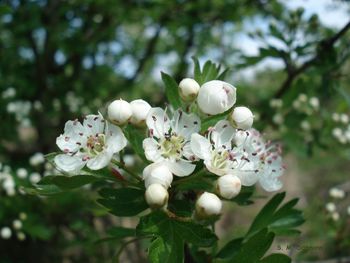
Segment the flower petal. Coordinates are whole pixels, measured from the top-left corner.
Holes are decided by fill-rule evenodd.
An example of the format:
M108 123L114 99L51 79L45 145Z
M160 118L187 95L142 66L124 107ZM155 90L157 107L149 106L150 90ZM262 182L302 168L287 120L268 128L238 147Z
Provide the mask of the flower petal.
M67 121L65 125L64 132L65 133L56 138L56 143L61 150L68 153L73 153L77 151L86 144L86 136L84 136L85 132L85 128L77 121Z
M170 171L175 175L181 177L190 175L195 169L196 165L184 160L180 160L182 159L175 161L167 161L166 164Z
M223 146L227 148L231 148L231 142L234 137L235 137L235 128L232 127L229 122L225 120L221 120L215 125L214 129L211 134L211 138L214 142L215 144L215 148L219 148Z
M191 135L191 147L192 151L195 155L201 159L208 160L212 159L211 158L211 145L209 141L209 140L202 136L197 133Z
M124 135L121 129L118 127L112 124L107 122L106 125L106 143L109 151L116 153L122 150L127 144L127 140Z
M263 189L269 192L277 191L281 189L283 185L283 184L279 179L278 177L269 176L265 176L260 178L259 182Z
M72 156L65 154L60 154L56 156L55 155L54 161L56 165L59 169L61 169L66 172L73 172L81 170L84 166L86 162L85 160L84 162L80 156Z
M201 124L200 119L198 116L192 113L190 114L180 111L182 110L177 110L174 114L172 121L172 128L177 134L182 136L186 139L190 139L191 135L200 131Z
M150 161L154 162L158 162L158 161L163 159L163 157L161 155L161 151L159 150L159 146L156 140L152 138L147 138L143 140L143 146L145 153L146 158Z
M113 156L113 152L109 151L104 151L102 152L89 160L88 159L87 166L88 168L92 170L98 170L103 168L107 166L110 162Z
M252 170L233 170L232 174L237 176L241 181L242 185L246 186L250 186L255 184L258 180L259 179L259 175L256 171Z
M104 132L105 122L102 115L100 114L98 115L88 115L84 118L83 125L85 128L88 134L89 135L93 135L100 134Z
M160 138L164 137L164 134L168 132L170 128L170 122L169 118L164 110L160 108L153 108L151 109L150 109L146 119L146 123L151 133L158 138Z

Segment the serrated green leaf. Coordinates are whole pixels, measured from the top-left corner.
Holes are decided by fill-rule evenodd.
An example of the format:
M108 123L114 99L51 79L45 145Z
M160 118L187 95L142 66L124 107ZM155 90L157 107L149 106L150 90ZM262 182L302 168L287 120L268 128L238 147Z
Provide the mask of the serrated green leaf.
M202 132L206 131L209 127L215 126L216 123L221 120L226 119L229 113L231 112L232 108L231 108L226 111L220 114L216 115L215 115L208 117L202 121L201 126L201 130Z
M149 248L149 258L150 262L155 263L174 263L183 262L184 254L183 247L184 245L182 240L178 237L177 233L173 233L172 238L166 239L159 237L153 240Z
M203 84L202 79L202 75L200 65L198 59L196 57L192 57L192 58L194 65L194 78L200 85Z
M55 185L59 187L60 189L65 190L70 190L76 188L98 181L99 179L91 175L80 175L68 176L58 175L54 175L52 176L46 176L42 178L38 184L41 185Z
M217 258L224 259L230 259L238 253L240 248L243 241L243 238L238 238L230 241L220 250L216 256Z
M174 79L169 75L163 72L161 72L161 76L164 84L165 84L165 93L169 102L174 108L175 109L181 108L181 101L178 90L178 85Z
M268 256L259 261L259 263L290 263L291 261L291 260L287 255L281 254L272 254Z
M144 197L144 189L126 188L121 188L119 189L102 189L99 193L103 198L97 200L98 203L105 207L113 214L119 216L134 216L147 209L148 207Z
M149 163L145 156L143 146L143 141L145 138L141 131L130 125L129 125L124 129L125 135L128 141L137 155L144 161L148 163Z

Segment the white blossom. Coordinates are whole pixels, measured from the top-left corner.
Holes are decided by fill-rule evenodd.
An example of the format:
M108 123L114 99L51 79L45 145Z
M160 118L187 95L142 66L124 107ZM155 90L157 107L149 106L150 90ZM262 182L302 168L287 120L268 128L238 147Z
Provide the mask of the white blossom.
M196 204L196 214L199 218L203 218L212 216L220 214L222 209L222 203L221 201L215 194L207 192L205 192L197 199Z
M344 124L350 123L349 122L349 116L346 114L344 113L340 115L340 121Z
M246 130L251 128L253 123L254 118L253 114L249 108L240 106L235 108L234 109L230 116L233 122L234 122L234 126L240 129Z
M10 228L8 227L5 227L1 228L0 232L0 236L4 239L10 239L12 235L12 232Z
M22 228L22 222L20 220L16 219L17 220L14 220L12 224L14 229L18 230Z
M340 121L340 115L337 113L333 113L332 116L333 121L337 122Z
M162 163L167 166L171 173L178 176L189 176L194 170L196 166L190 162L195 161L195 157L191 150L190 143L191 135L199 131L201 126L199 118L194 114L188 114L179 110L175 111L172 118L170 119L165 111L160 108L152 108L149 112L146 121L149 131L150 138L144 139L143 146L146 158L150 161L157 163Z
M338 221L340 217L339 213L337 212L333 212L331 215L331 216L334 221Z
M98 170L107 166L111 160L114 154L122 150L126 146L127 141L120 128L105 121L101 115L87 115L82 124L76 120L74 121L68 121L65 126L64 133L57 138L56 142L58 146L64 153L56 156L54 160L57 167L67 172L76 172L83 168L86 164L90 170Z
M334 187L329 190L329 195L333 198L339 199L343 199L345 197L345 193L344 190Z
M229 174L222 176L217 180L217 184L216 185L217 191L221 197L228 199L230 199L238 195L241 189L241 183L240 179L236 176Z
M143 170L143 178L145 182L145 186L146 188L152 184L159 184L166 188L166 189L169 188L173 180L173 176L169 169L165 164L161 163L153 163L149 165Z
M117 100L114 100L108 107L108 118L109 118L111 122L115 123L117 125L122 125L128 122L129 120L132 116L132 109L129 103L128 102L121 99Z
M179 84L179 93L181 97L184 101L192 101L197 97L200 87L200 86L194 79L188 78L184 78Z
M41 175L39 173L35 172L33 173L31 173L29 177L29 181L33 184L37 184L41 179Z
M335 212L336 211L336 207L334 203L332 202L330 202L326 204L326 210L331 213Z
M28 173L26 169L24 168L18 168L16 172L17 176L22 179L26 178L28 175Z
M26 239L26 235L22 232L18 232L17 235L18 240L23 241Z
M36 153L32 156L30 157L29 161L30 165L35 166L39 165L45 162L45 158L43 154L38 152L39 153Z
M132 112L132 116L130 120L131 123L137 126L143 126L145 123L148 113L151 108L151 106L145 101L141 99L140 99L130 102L130 104Z
M202 112L210 115L214 115L222 113L228 110L235 104L236 100L236 88L230 84L219 80L213 80L203 84L199 89L199 93L197 98L197 102L199 107Z
M310 105L315 109L317 109L315 110L319 109L320 103L318 98L316 97L311 97L309 100Z
M160 208L166 205L168 200L168 195L169 197L167 190L162 185L158 184L151 184L151 185L147 187L145 194L145 198L148 205L153 208Z

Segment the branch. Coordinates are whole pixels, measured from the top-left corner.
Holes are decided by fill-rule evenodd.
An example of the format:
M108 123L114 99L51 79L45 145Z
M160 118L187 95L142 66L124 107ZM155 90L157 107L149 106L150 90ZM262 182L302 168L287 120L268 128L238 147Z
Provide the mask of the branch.
M313 66L318 62L320 61L321 55L322 53L326 52L333 47L336 42L350 29L350 20L340 31L333 36L324 40L320 41L319 46L319 48L315 56L301 65L300 67L293 70L289 70L287 78L285 80L277 91L275 95L274 96L275 98L279 98L283 96L287 91L290 87L295 78L302 73L312 66Z

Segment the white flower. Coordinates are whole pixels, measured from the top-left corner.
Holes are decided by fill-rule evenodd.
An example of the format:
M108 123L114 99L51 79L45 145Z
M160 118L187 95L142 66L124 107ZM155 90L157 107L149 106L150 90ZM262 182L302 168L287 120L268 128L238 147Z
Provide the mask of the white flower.
M317 97L311 97L309 101L310 105L315 109L317 110L318 109L320 105L319 100Z
M206 192L205 192L197 199L196 204L196 214L199 218L203 218L212 216L220 214L222 209L222 203L220 199L214 194Z
M150 207L155 208L159 208L163 207L167 204L168 198L169 196L167 191L162 185L158 184L152 184L146 188L145 197L146 201Z
M280 190L283 184L278 178L283 175L284 169L281 156L282 151L279 145L273 144L270 142L265 143L260 133L254 129L247 131L237 131L235 140L237 145L242 148L249 162L240 166L233 174L235 174L241 179L242 185L251 185L258 180L261 186L268 192ZM240 161L244 163L244 159Z
M19 178L23 179L27 177L28 175L28 174L27 170L23 168L18 168L16 173Z
M251 128L252 126L254 117L253 114L249 108L240 106L242 107L236 107L233 111L230 116L233 122L234 122L234 126L240 129L246 130Z
M160 108L152 108L149 112L146 121L149 130L150 138L146 138L143 142L143 147L145 151L145 155L148 160L157 163L164 163L174 175L181 176L185 176L190 175L194 170L196 166L190 162L195 161L195 157L191 150L190 144L189 142L192 134L198 132L201 126L199 118L194 114L188 114L178 110L174 112L172 119L170 119L165 111Z
M333 113L332 116L333 121L337 122L340 121L340 115L337 113Z
M12 235L12 232L10 228L8 227L3 227L0 231L0 236L4 239L10 239Z
M41 175L39 173L35 172L33 174L32 172L29 178L29 181L33 184L37 184L41 179Z
M202 112L210 115L214 115L222 113L228 110L235 104L236 100L236 88L228 83L218 80L213 80L203 84L199 90L199 93L197 98L197 102L199 107Z
M179 84L179 93L181 97L184 101L192 101L197 97L200 87L200 86L194 79L188 78L184 78Z
M280 99L271 99L270 102L270 107L275 108L281 108L283 105L283 101Z
M273 117L272 119L274 123L279 124L279 125L283 124L284 120L284 118L282 114L278 113L276 113Z
M331 216L334 221L338 221L340 217L339 213L338 212L334 212L334 214L333 212Z
M169 188L173 180L173 176L172 174L166 165L162 163L155 163L148 165L143 171L143 178L145 182L145 186L146 188L152 184L159 184L166 188L166 189Z
M240 179L236 176L228 174L223 176L221 176L217 181L217 185L216 183L217 190L220 196L227 199L230 199L238 195L241 189L241 183Z
M2 92L2 97L3 99L7 99L12 98L16 96L16 89L12 87L8 87L7 89Z
M332 135L336 138L338 139L343 136L343 134L342 130L338 127L336 129L335 127L332 131Z
M16 219L17 220L14 220L12 224L14 229L18 230L22 228L22 222L20 220Z
M58 146L64 153L56 156L54 160L56 165L61 169L67 172L75 172L81 170L86 164L89 169L94 170L102 169L108 165L114 154L122 150L126 146L127 141L120 128L106 122L101 115L87 115L82 124L76 120L74 121L68 121L65 126L64 133L57 138L56 142Z
M18 232L17 235L18 240L23 241L27 238L26 237L24 233L22 232Z
M336 207L334 203L332 202L330 202L326 204L326 210L331 213L335 212L336 211Z
M147 102L141 99L139 99L131 102L130 104L132 112L132 116L130 120L131 123L137 126L143 126L145 123L146 118L151 107Z
M35 153L34 155L30 157L29 161L30 165L35 166L39 165L45 162L45 159L43 154L41 153Z
M347 124L349 121L349 116L348 115L343 113L343 114L340 115L340 120L342 123Z
M310 124L307 120L303 120L300 125L303 130L308 131L311 129L311 125Z
M334 198L339 199L343 199L345 197L345 193L344 190L334 187L329 190L329 195Z
M117 125L122 125L128 122L129 120L132 116L132 109L129 103L128 102L121 99L117 100L114 100L108 107L108 118L109 118L111 122L115 123Z
M308 98L306 94L302 93L301 93L298 98L299 101L302 102L307 102L307 98Z

